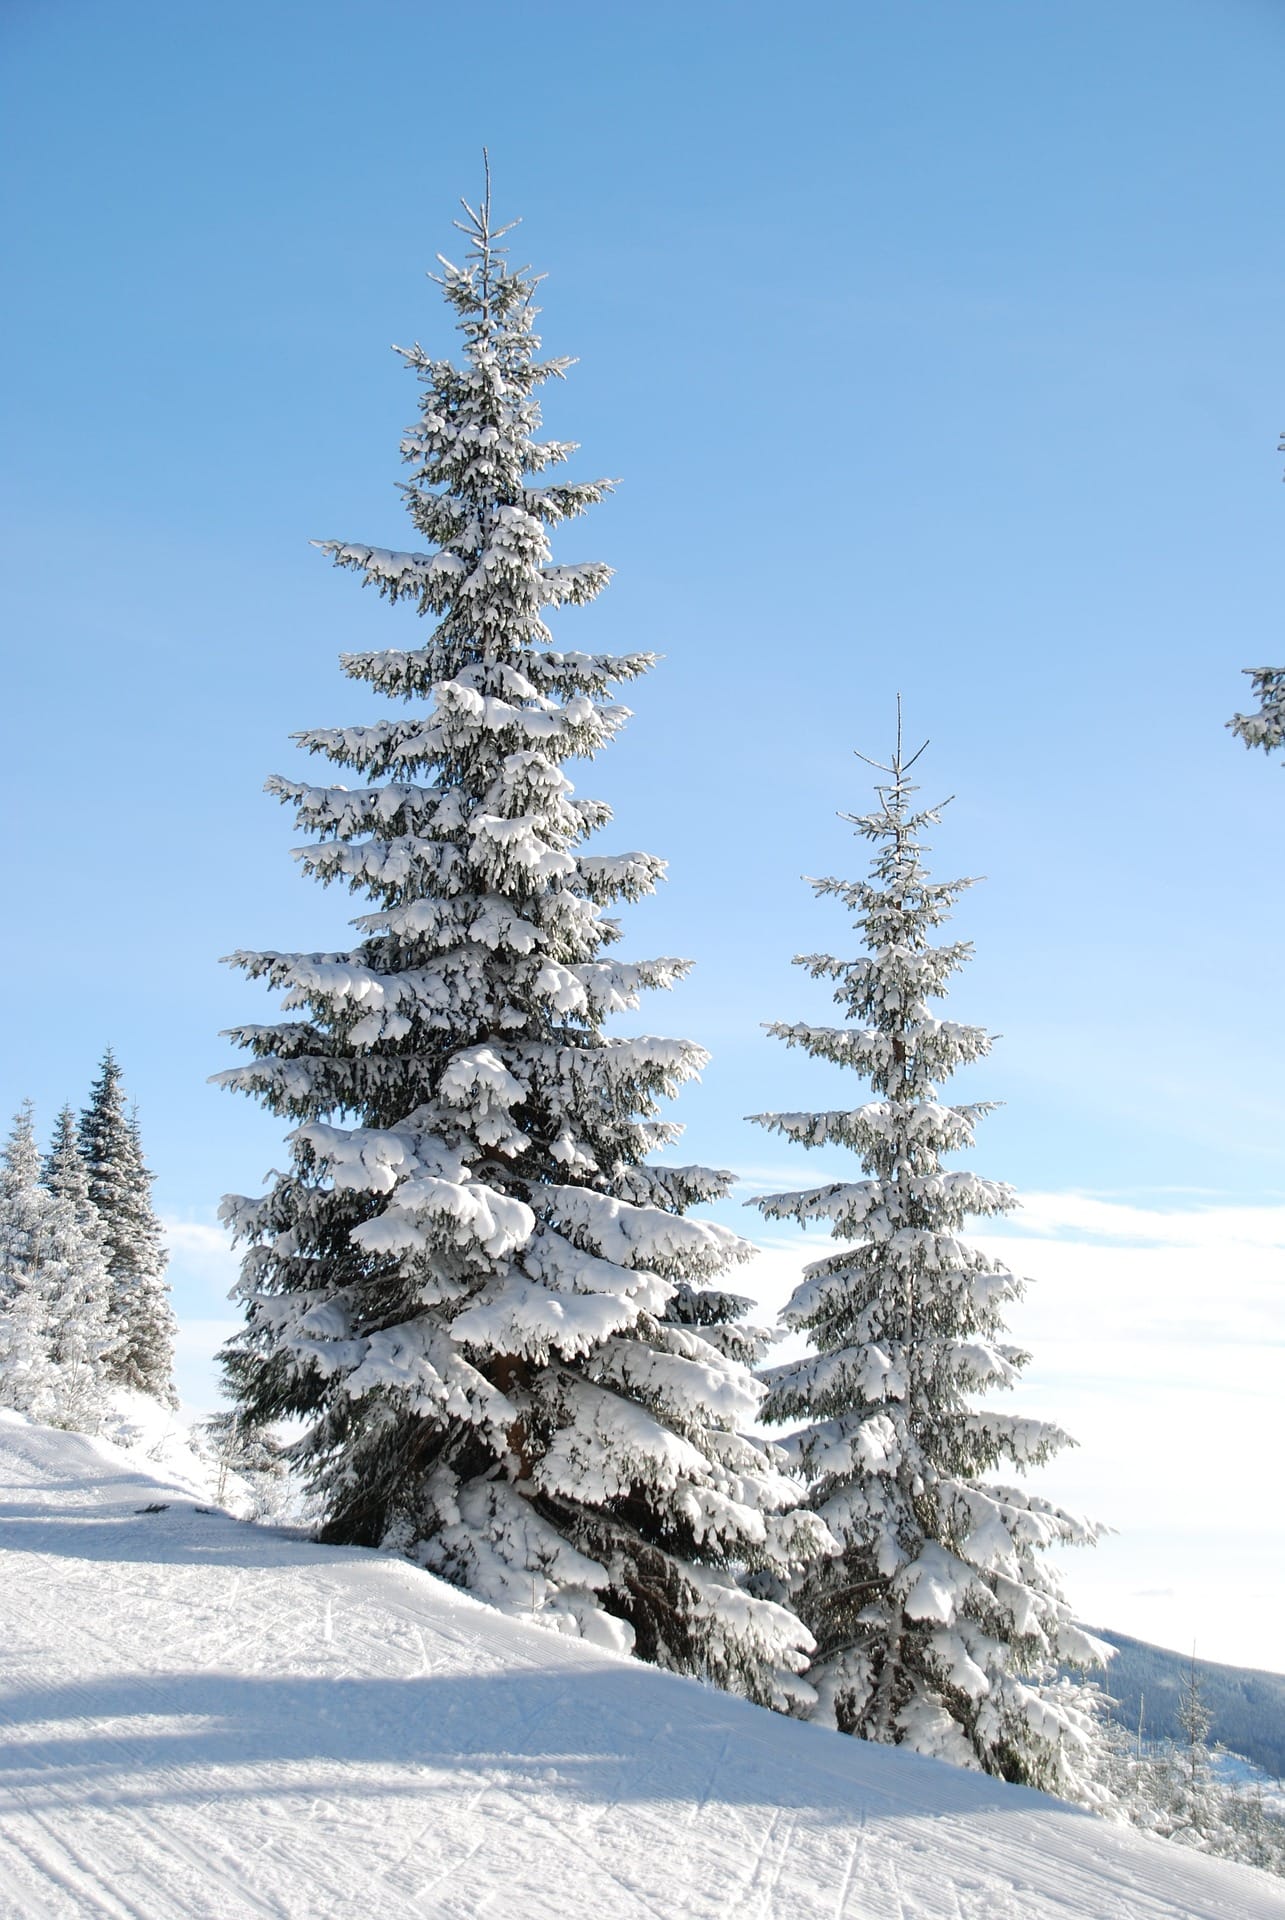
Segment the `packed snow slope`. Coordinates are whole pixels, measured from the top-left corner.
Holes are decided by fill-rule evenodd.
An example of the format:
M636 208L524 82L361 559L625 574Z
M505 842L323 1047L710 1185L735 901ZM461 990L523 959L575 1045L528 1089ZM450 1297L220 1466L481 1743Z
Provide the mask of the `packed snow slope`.
M536 1920L768 1920L1160 1920L1283 1920L1285 1891L1268 1877L1114 1827L1041 1796L905 1753L830 1734L499 1615L404 1564L369 1552L328 1548L203 1509L199 1494L155 1477L142 1455L0 1416L0 1912L8 1920L298 1917Z

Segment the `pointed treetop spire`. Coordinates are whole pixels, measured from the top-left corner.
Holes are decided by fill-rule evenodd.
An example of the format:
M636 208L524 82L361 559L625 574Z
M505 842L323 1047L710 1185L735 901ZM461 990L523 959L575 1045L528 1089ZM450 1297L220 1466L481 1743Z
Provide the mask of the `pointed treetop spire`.
M931 743L927 738L907 761L904 757L903 740L903 717L902 696L899 690L896 695L896 741L892 764L881 763L855 749L855 756L877 772L885 772L892 776L895 782L900 783ZM884 789L877 787L878 792Z
M484 190L480 203L476 208L462 195L459 203L467 216L466 220L455 219L451 224L471 241L470 251L482 264L484 301L489 290L489 276L492 263L502 260L507 250L496 244L521 224L520 217L497 228L492 226L492 188L488 149L483 146ZM453 265L440 253L438 257L448 269Z
M31 1099L25 1099L20 1105L15 1115L10 1135L3 1151L6 1166L15 1180L25 1183L35 1182L39 1175L40 1159L34 1132L34 1108Z

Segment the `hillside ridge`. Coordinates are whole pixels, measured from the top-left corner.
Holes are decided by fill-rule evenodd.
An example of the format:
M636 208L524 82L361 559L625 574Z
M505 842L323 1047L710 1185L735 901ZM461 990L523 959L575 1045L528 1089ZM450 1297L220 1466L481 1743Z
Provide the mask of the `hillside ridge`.
M1249 1760L1274 1779L1285 1779L1285 1674L1196 1658L1195 1667L1201 1695L1211 1714L1210 1740ZM1178 1716L1182 1688L1192 1667L1191 1657L1109 1629L1093 1627L1092 1632L1118 1649L1101 1682L1116 1703L1114 1716L1132 1732L1142 1721L1143 1738L1149 1740L1182 1739Z

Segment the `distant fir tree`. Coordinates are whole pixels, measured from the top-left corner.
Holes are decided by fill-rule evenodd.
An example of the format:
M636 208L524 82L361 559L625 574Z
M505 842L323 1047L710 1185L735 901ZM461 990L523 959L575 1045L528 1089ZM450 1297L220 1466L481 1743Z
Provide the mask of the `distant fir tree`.
M108 1357L113 1338L109 1315L112 1283L108 1272L101 1220L91 1198L88 1170L78 1147L75 1116L69 1104L59 1112L50 1151L44 1163L43 1185L71 1215L60 1223L60 1238L65 1250L62 1275L53 1293L48 1331L50 1357L58 1377L58 1394L66 1424L84 1430L95 1430L107 1410Z
M1185 1740L1188 1781L1194 1796L1209 1767L1209 1739L1212 1726L1212 1714L1204 1696L1193 1644L1191 1660L1183 1681L1177 1718Z
M1001 1314L1023 1283L959 1236L968 1215L999 1215L1015 1203L1010 1188L942 1163L969 1145L988 1104L944 1104L940 1083L990 1050L986 1032L940 1018L931 1006L971 952L967 943L936 944L933 934L968 881L932 883L923 866L922 830L939 819L939 807L916 810L899 725L896 751L873 812L849 819L875 850L868 881L813 880L818 896L835 897L853 912L865 950L852 961L814 953L797 957L813 977L832 980L847 1025L775 1024L769 1030L818 1059L854 1069L868 1079L877 1098L853 1109L752 1116L800 1146L855 1151L867 1177L761 1197L756 1203L769 1220L828 1221L839 1250L809 1266L784 1315L785 1326L809 1336L815 1355L768 1370L767 1421L804 1423L784 1443L843 1552L820 1560L795 1581L791 1599L819 1642L810 1676L820 1693L818 1716L841 1730L1092 1801L1094 1696L1052 1677L1057 1662L1095 1663L1104 1651L1074 1626L1043 1549L1095 1538L1095 1529L1039 1497L987 1479L1002 1461L1018 1468L1043 1461L1067 1440L1057 1427L977 1406L978 1392L1012 1386L1028 1357L1006 1342Z
M42 1181L47 1188L72 1206L78 1225L86 1237L102 1240L102 1222L91 1196L88 1167L79 1146L76 1116L70 1104L65 1104L58 1114L49 1152L44 1159Z
M103 1312L106 1278L102 1250L89 1221L82 1222L74 1202L41 1183L41 1165L28 1102L16 1118L0 1170L0 1402L45 1423L95 1432L107 1409L104 1388L105 1321Z
M427 552L321 542L336 563L437 622L416 648L344 656L346 673L409 707L404 716L297 735L305 748L371 781L354 789L275 778L268 785L320 839L298 855L308 873L370 897L352 952L237 954L233 962L279 989L302 1018L235 1031L255 1062L219 1077L295 1121L292 1164L263 1199L230 1199L224 1215L250 1246L242 1272L249 1327L227 1355L230 1380L250 1428L289 1414L311 1423L294 1453L325 1509L323 1538L389 1546L499 1606L778 1705L800 1702L809 1636L785 1608L750 1596L738 1583L742 1569L785 1569L818 1552L826 1537L769 1451L740 1436L762 1397L744 1363L754 1339L737 1321L748 1303L706 1285L747 1247L724 1227L684 1216L727 1190L730 1175L647 1160L681 1133L658 1109L706 1060L691 1042L609 1035L608 1018L683 975L685 961L610 959L621 930L607 908L652 892L664 863L648 854L588 854L582 843L612 817L606 804L575 796L562 764L597 754L628 717L610 689L647 671L655 656L553 651L544 609L590 602L610 577L604 564L551 564L547 532L598 502L609 485L545 479L575 448L540 438L539 388L571 363L537 358L533 277L508 265L490 221L489 193L478 212L466 206L464 265L443 261L440 283L464 340L459 364L402 349L424 389L418 424L404 438L407 507Z
M55 1412L54 1375L47 1336L49 1279L46 1256L49 1241L48 1196L40 1184L40 1157L34 1134L31 1104L27 1101L15 1117L0 1167L0 1404L47 1423Z
M144 1161L136 1115L127 1114L120 1067L108 1047L79 1123L78 1144L88 1173L90 1198L98 1213L111 1283L108 1311L111 1334L108 1377L114 1382L175 1405L172 1373L175 1323L164 1278L167 1259L160 1223L151 1205L152 1176Z

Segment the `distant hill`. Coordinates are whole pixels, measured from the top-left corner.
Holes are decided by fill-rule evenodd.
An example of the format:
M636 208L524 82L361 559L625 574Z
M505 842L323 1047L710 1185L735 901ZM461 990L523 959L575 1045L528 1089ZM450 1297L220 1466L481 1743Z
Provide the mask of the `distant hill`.
M1275 1779L1285 1778L1285 1675L1197 1660L1196 1669L1204 1701L1212 1716L1211 1740L1250 1760ZM1181 1738L1177 1716L1182 1684L1191 1667L1191 1658L1106 1629L1091 1629L1118 1650L1100 1683L1119 1704L1113 1715L1131 1730L1137 1729L1141 1709L1145 1739Z

